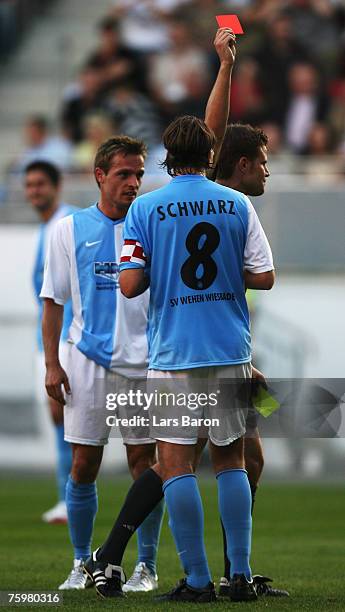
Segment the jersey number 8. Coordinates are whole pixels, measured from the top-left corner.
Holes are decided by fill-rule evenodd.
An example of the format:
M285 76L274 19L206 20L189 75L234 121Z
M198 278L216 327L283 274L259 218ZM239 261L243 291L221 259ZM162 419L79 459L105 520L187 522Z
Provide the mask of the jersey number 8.
M211 256L218 247L220 240L219 232L215 226L206 222L202 222L195 225L188 234L186 240L186 247L190 255L181 268L180 274L185 285L194 290L204 290L210 287L216 278L217 274L217 265Z

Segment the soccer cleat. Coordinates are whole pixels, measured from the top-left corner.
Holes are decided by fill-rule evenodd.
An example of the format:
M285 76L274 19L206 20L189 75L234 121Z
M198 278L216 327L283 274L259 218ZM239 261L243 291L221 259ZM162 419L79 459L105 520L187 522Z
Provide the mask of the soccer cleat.
M85 563L83 569L85 575L94 583L97 594L103 599L121 597L125 597L125 596L122 590L122 584L124 584L126 580L125 574L120 566L115 566L109 563L96 560L98 548Z
M82 559L75 559L74 564L72 570L66 580L59 586L59 590L78 590L87 588L87 578L83 571L84 564Z
M123 592L146 592L154 590L158 588L158 578L157 574L152 574L151 572L144 562L139 562L136 566L132 575L123 587Z
M221 597L227 597L229 596L230 588L230 581L225 577L221 577L220 580L219 584L219 588L218 595Z
M267 583L273 580L267 577L260 575L254 575L253 580L256 590L258 596L273 597L289 597L289 592L285 590L273 588Z
M253 580L249 581L244 574L235 574L230 580L229 592L229 596L232 601L252 601L257 599L257 595L255 587Z
M214 584L211 582L204 588L200 589L194 588L188 585L185 579L181 579L171 591L155 597L155 601L175 601L180 602L203 603L209 603L217 600Z
M47 523L52 524L67 524L68 520L67 515L67 509L65 501L59 501L54 507L42 514L42 520Z

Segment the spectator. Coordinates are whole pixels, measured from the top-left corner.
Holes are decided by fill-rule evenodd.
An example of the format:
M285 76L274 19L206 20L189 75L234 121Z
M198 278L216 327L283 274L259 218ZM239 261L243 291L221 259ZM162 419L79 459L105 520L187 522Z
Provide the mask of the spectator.
M291 19L292 26L297 40L301 44L307 48L310 57L321 66L329 73L336 59L337 45L339 38L334 5L330 0L289 0L287 12Z
M236 65L233 80L231 91L231 117L232 121L237 122L256 124L262 119L264 108L264 101L259 79L259 67L256 61L249 57L243 59Z
M81 173L93 173L93 164L96 152L101 144L110 138L114 131L114 126L111 120L103 114L93 114L85 117L84 122L84 127L85 139L76 146L73 153L72 162L72 169Z
M153 55L150 64L149 77L151 92L153 97L159 105L167 121L180 114L202 115L205 107L206 97L209 92L210 82L209 65L206 53L195 43L188 26L183 20L175 18L170 21L169 27L170 49Z
M145 89L145 82L142 65L137 54L128 48L122 41L119 21L111 17L105 17L99 24L99 28L100 40L99 45L95 52L91 54L89 61L98 66L104 70L103 77L104 75L105 85L113 85L125 78L133 78L138 89Z
M305 152L308 156L305 160L303 166L304 174L309 177L315 182L329 181L329 175L338 173L339 169L334 159L330 154L334 152L331 132L327 125L323 123L315 123L312 127L309 136L307 146Z
M210 34L210 30L217 27L215 15L230 12L235 12L234 8L238 11L238 7L234 7L233 2L229 7L229 1L228 3L218 0L193 0L193 1L181 7L179 11L174 13L182 15L182 10L184 18L189 24L195 40L197 40L199 45L209 52L211 52L211 56L214 57L212 49ZM215 75L218 71L218 63L215 68Z
M61 112L62 122L65 129L73 142L78 143L83 139L83 122L86 115L92 112L99 110L101 102L101 92L104 82L104 75L103 71L100 67L98 61L90 60L85 65L79 75L79 82L68 87L65 93Z
M106 101L105 106L106 110L112 118L119 132L135 138L140 138L150 147L159 142L160 138L161 128L157 109L149 99L135 89L133 82L129 80L125 80L112 90Z
M116 6L113 11L114 15L121 19L121 25L124 38L131 49L141 53L146 53L159 52L168 48L168 31L166 23L166 19L180 6L186 7L192 0L142 0L139 2L136 0L116 0Z
M27 118L24 128L24 139L26 147L15 162L9 168L10 172L18 173L22 173L29 164L37 160L50 162L55 164L58 168L63 170L68 169L70 164L72 147L70 142L61 136L51 136L49 133L48 121L44 116L34 115Z
M314 156L318 156L329 155L333 150L331 134L330 130L325 123L315 123L312 127L309 134L307 145L305 153Z
M289 70L295 63L303 61L307 58L307 52L303 45L296 41L292 26L291 19L288 15L281 13L272 20L266 28L263 41L256 54L256 59L261 67L260 80L267 105L267 115L271 120L283 125L286 113L289 90L288 77L287 77Z
M245 23L251 27L260 24L264 25L273 20L279 15L286 5L286 0L244 0L243 5L242 17ZM232 0L227 0L228 4L232 4Z
M327 101L324 96L320 94L320 84L318 75L314 65L307 63L300 63L293 66L289 72L290 97L286 117L286 139L293 152L298 153L303 153L306 149L310 133L315 122L324 120L326 115L327 107Z

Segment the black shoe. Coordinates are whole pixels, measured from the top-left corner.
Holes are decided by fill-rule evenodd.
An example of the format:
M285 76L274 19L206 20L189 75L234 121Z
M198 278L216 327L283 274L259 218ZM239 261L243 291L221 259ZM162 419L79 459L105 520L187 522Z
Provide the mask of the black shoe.
M221 597L229 597L230 593L230 579L229 581L226 577L222 577L220 578L218 594Z
M232 601L252 601L257 599L257 595L255 587L253 580L249 582L244 574L234 574L234 576L230 579L229 596Z
M279 589L274 588L267 584L268 582L272 582L272 579L261 575L254 575L253 580L256 590L258 596L279 597L289 597L289 592L285 590Z
M121 567L112 565L110 563L99 561L97 559L97 550L92 553L92 555L85 563L83 568L84 572L93 583L94 583L97 594L104 599L108 598L125 597L125 595L122 590L122 586L126 581L125 575Z
M170 601L198 603L204 603L213 602L217 599L214 585L211 581L205 588L198 589L192 587L187 584L186 579L182 579L177 583L176 587L169 592L155 597L155 601Z

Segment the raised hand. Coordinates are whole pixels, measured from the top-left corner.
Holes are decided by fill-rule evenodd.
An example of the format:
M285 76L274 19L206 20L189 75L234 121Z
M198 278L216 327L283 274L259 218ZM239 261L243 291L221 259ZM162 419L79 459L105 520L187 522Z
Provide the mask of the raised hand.
M214 45L218 55L221 63L226 63L233 67L236 56L236 37L233 33L232 28L220 28L217 32L214 41Z

